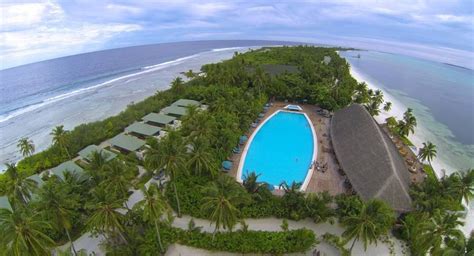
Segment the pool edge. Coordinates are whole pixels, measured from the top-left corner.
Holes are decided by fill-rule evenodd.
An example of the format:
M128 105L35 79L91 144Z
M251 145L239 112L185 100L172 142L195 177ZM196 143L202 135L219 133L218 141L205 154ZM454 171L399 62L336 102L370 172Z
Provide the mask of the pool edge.
M312 133L313 139L313 152L312 159L310 164L311 168L308 169L306 176L299 191L305 191L310 181L313 174L314 170L313 164L317 156L318 146L316 133L312 122L308 115L304 112L300 112L290 111L283 109L279 109L266 118L265 120L261 122L253 132L249 138L245 146L239 161L239 165L237 170L236 179L239 183L243 183L242 176L242 171L245 160L250 146L255 136L267 121L271 119L275 115L280 112L284 112L301 114L305 116L306 120L309 124ZM273 184L275 189L279 189L277 184Z

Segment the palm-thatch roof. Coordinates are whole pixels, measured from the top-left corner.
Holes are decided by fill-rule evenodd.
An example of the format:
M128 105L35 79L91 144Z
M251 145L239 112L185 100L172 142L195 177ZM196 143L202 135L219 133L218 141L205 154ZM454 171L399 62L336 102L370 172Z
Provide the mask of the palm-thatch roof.
M346 174L356 192L365 200L375 198L383 200L398 212L405 212L410 210L411 204L411 199L409 195L409 190L410 178L406 167L394 144L381 129L364 107L358 104L354 104L346 108L337 111L331 121L331 133L332 141L335 153L340 165Z

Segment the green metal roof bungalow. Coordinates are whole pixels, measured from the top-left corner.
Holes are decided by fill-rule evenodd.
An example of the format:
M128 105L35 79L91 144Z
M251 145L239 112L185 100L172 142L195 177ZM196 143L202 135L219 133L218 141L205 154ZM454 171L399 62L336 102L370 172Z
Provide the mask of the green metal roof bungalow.
M126 153L136 151L145 145L145 141L132 136L121 133L110 140L111 145L121 151L126 152Z
M39 174L35 174L35 175L30 176L27 178L33 180L37 182L38 188L41 188L44 183L43 179L41 178Z
M137 137L145 139L148 136L154 136L158 134L161 130L161 128L159 127L144 123L138 122L136 122L125 128L125 131Z
M172 104L172 106L185 107L196 106L198 107L202 104L199 101L186 99L180 99L178 100Z
M7 196L1 196L0 199L0 209L5 209L12 210L12 208Z
M167 115L178 117L178 118L182 116L186 115L187 111L187 109L186 108L172 105L162 109L162 111L161 112Z
M71 172L76 174L80 174L84 172L84 171L82 168L72 161L67 161L55 167L50 170L51 175L55 175L59 178L63 179L64 181L64 172Z
M78 152L78 154L82 159L83 160L87 160L85 161L90 162L92 159L92 154L95 152L100 152L100 153L105 160L107 162L115 158L117 155L114 153L104 149L102 149L95 145L90 145Z
M172 123L175 119L176 121L176 117L163 114L151 113L148 114L142 118L147 124L163 127L167 125Z

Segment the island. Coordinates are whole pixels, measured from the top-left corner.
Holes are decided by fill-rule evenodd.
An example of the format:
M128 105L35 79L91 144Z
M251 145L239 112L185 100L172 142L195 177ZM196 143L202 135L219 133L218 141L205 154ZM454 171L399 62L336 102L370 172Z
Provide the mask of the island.
M384 101L382 92L368 89L366 84L357 82L350 74L349 64L336 53L345 49L302 45L291 47L264 47L243 53L235 53L232 59L202 66L200 71L185 71L172 82L168 90L160 91L141 102L131 104L119 114L100 121L80 125L69 131L61 125L52 128L53 142L47 150L35 153L33 142L27 138L20 140L17 146L25 157L17 163L10 163L0 178L0 251L12 255L157 255L173 252L192 255L232 253L281 255L291 253L339 255L402 255L460 255L473 253L474 235L465 236L459 229L466 202L472 201L474 190L474 169L437 178L429 162L436 156L436 146L428 142L417 153L411 150L408 135L414 132L416 118L408 108L402 120L389 118L381 125L372 117L390 109L390 103Z

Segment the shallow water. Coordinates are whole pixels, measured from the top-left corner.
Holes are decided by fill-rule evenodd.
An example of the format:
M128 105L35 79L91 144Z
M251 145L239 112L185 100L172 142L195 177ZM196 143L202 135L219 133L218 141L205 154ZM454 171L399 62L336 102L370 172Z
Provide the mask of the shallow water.
M397 112L402 112L408 107L412 108L418 121L418 126L415 132L415 140L422 142L431 140L437 147L439 161L444 163L447 173L474 167L474 71L441 63L433 62L399 55L370 51L349 51L340 53L341 56L346 57L355 73L374 86L382 89L401 106L393 106L400 108ZM354 57L360 54L360 58Z
M174 45L166 44L166 47L150 52L150 46L138 50L127 48L119 50L113 50L107 54L100 52L63 58L0 71L1 92L0 103L0 163L15 162L21 158L16 145L17 141L22 137L27 137L33 140L36 147L36 152L43 150L51 144L50 132L53 127L59 125L64 125L66 129L71 129L80 124L99 120L117 114L132 102L138 102L151 95L158 90L166 89L172 80L182 72L191 69L198 72L203 64L212 63L231 58L235 51L246 51L250 46L264 43L269 46L277 42L245 41L232 41L225 43L217 41L195 46L189 42L185 48L180 42ZM140 53L138 57L132 55Z

